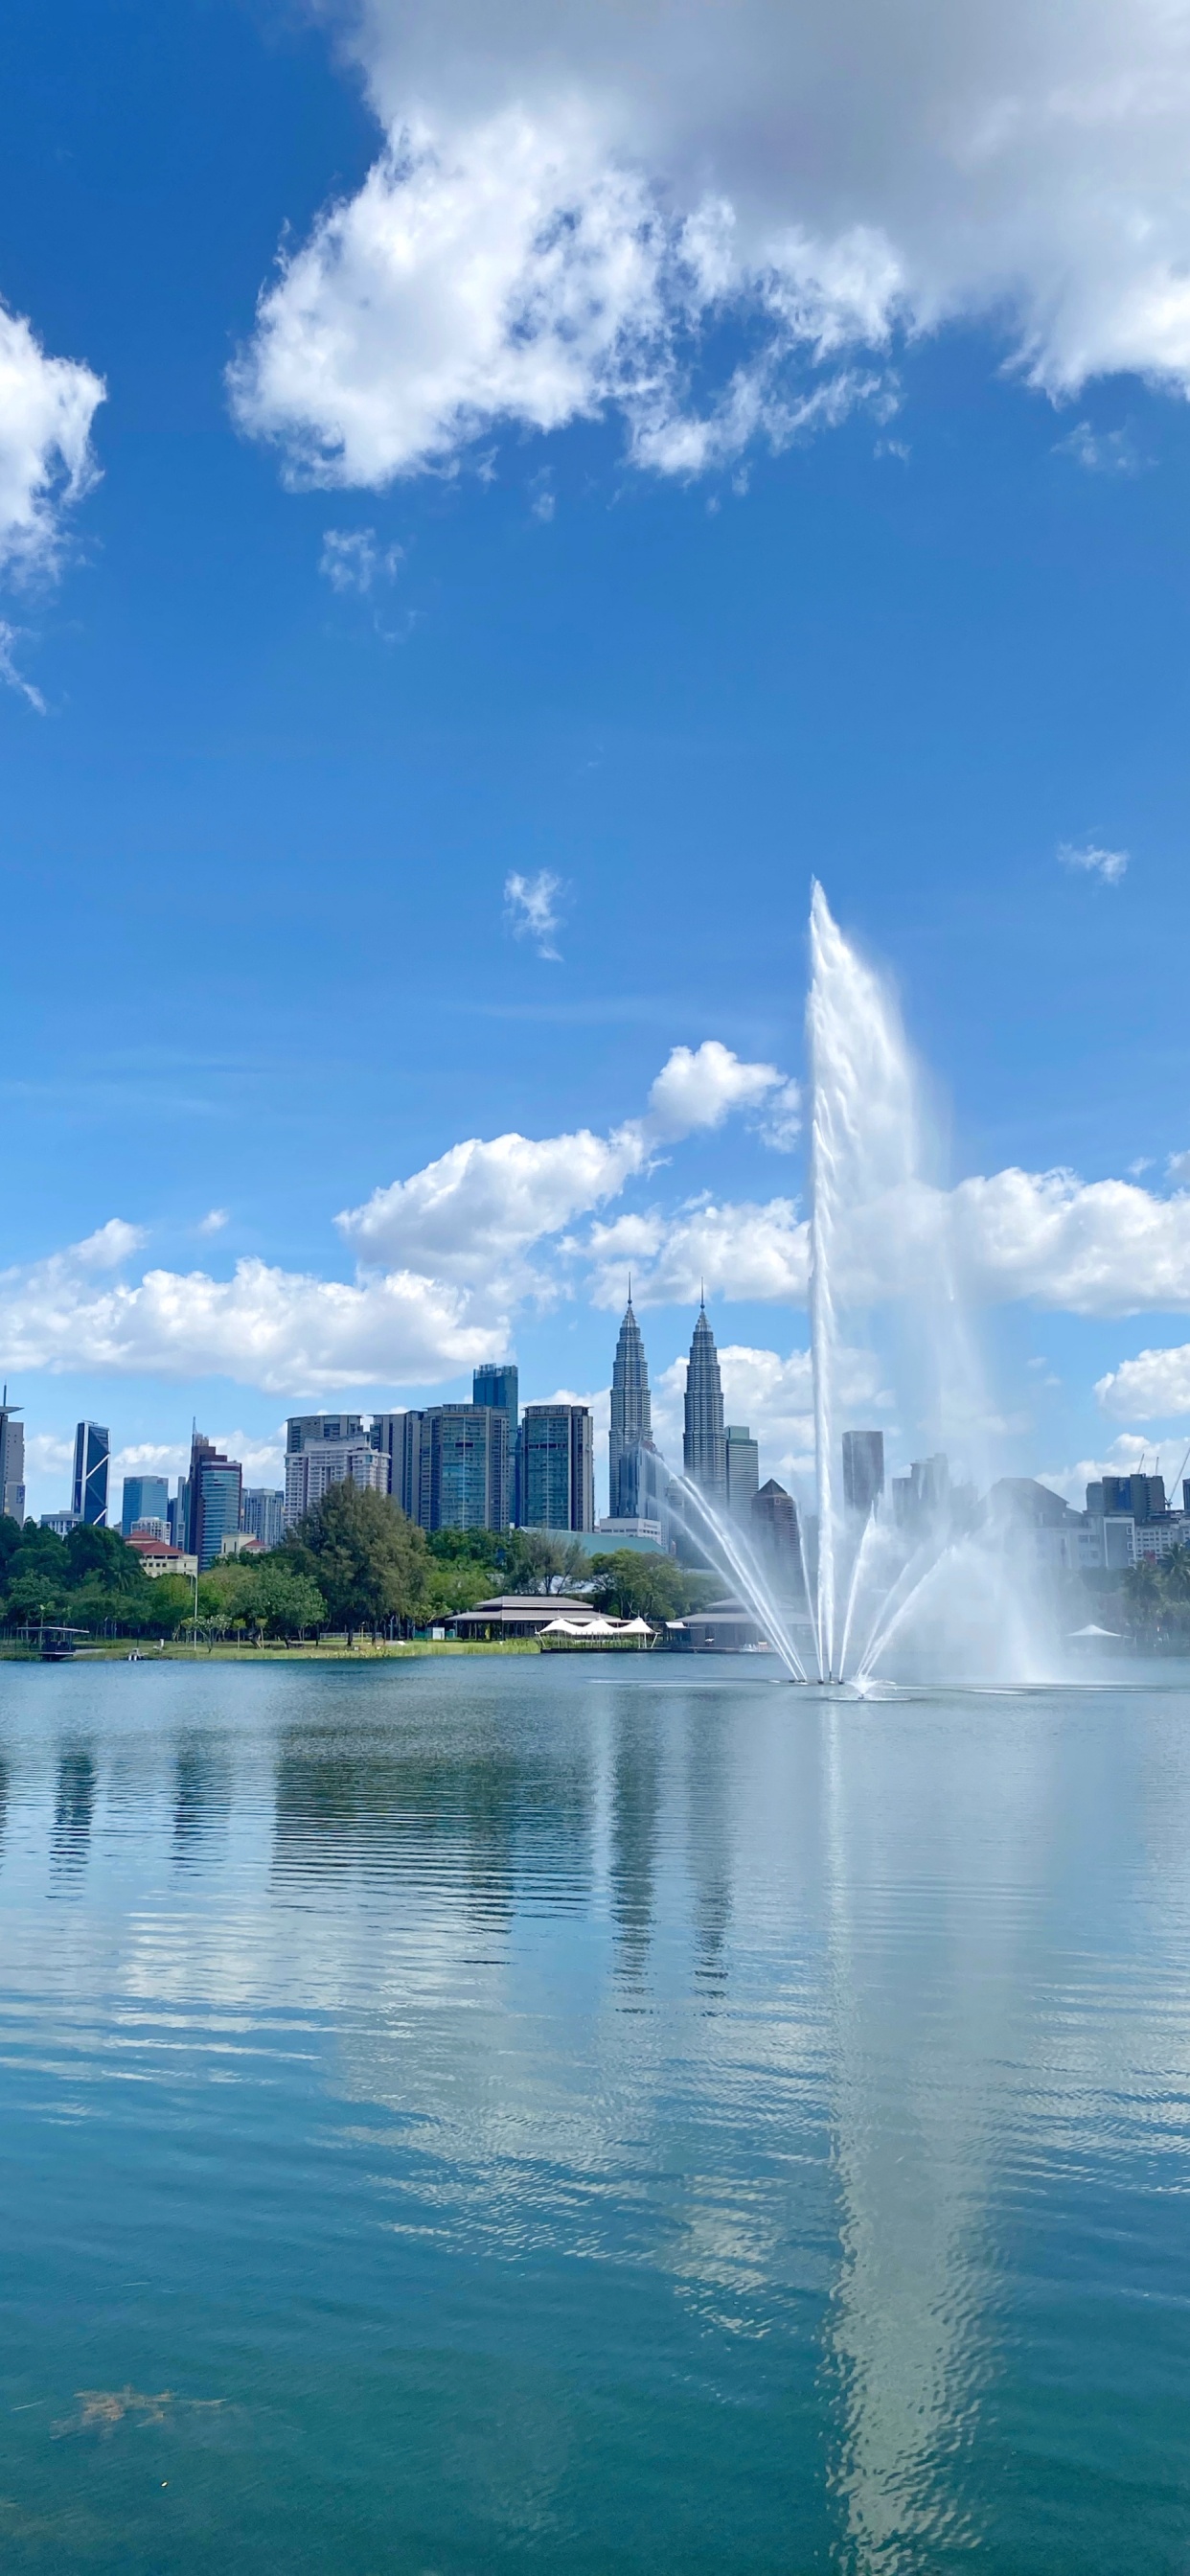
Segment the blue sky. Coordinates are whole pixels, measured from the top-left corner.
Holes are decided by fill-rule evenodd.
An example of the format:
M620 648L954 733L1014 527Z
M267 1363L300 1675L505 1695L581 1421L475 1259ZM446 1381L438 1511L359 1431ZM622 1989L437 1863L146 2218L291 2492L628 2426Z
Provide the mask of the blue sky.
M990 1183L960 1214L988 1339L1001 1466L1053 1474L1190 1437L1190 1207L1174 1159L1190 1147L1185 984L1190 316L1182 159L1190 60L1177 29L1128 0L1106 31L1090 7L970 11L961 48L943 9L909 23L813 6L621 12L614 58L587 11L510 6L495 51L470 0L346 11L224 1L37 8L16 0L2 41L0 515L4 567L0 1363L28 1421L30 1509L62 1503L72 1422L97 1413L131 1464L175 1463L192 1421L240 1440L253 1481L275 1480L278 1424L297 1404L423 1400L469 1388L470 1357L513 1347L526 1398L607 1385L621 1274L633 1249L655 1381L685 1349L703 1267L735 1418L753 1418L766 1468L795 1478L806 1455L800 1141L765 1142L782 1078L800 1079L809 880L892 977L945 1109L952 1180ZM557 878L555 936L516 936L505 884ZM674 1048L717 1055L648 1100ZM508 1155L440 1158L512 1134L526 1139L510 1190ZM412 1185L352 1228L334 1222L398 1182ZM1127 855L1113 877L1059 852Z

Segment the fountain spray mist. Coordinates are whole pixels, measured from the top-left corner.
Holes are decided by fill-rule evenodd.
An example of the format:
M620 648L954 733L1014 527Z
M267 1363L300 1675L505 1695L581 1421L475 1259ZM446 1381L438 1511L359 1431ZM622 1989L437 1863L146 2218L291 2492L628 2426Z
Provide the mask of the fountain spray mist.
M808 998L810 1221L809 1300L819 1564L809 1621L818 1680L866 1688L881 1675L893 1644L915 1672L928 1672L944 1657L950 1681L1047 1678L1054 1664L1028 1574L1004 1516L977 1499L986 1489L989 1409L970 1321L956 1287L948 1196L930 1165L931 1137L909 1048L893 995L842 935L816 882L810 912L811 977ZM863 1518L840 1507L835 1464L864 1315L881 1309L899 1333L898 1406L923 1448L905 1510L898 1515L879 1502ZM793 1680L808 1679L790 1603L780 1600L739 1527L685 1477L671 1480L680 1511L750 1609ZM959 1442L967 1484L952 1485L944 1442Z
M845 1275L851 1303L859 1280L880 1261L879 1222L882 1208L902 1229L910 1218L909 1202L919 1165L917 1110L909 1054L890 995L842 936L820 886L813 883L810 918L811 980L807 1008L807 1037L812 1098L809 1135L811 1199L809 1302L813 1372L818 1536L816 1635L820 1679L830 1679L837 1669L838 1510L835 1485L835 1443L839 1406L839 1281Z

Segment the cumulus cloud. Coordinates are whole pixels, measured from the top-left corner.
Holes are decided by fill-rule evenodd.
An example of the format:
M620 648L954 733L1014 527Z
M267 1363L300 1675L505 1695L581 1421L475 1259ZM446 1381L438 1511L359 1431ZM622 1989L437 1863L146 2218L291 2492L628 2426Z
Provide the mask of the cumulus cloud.
M512 0L495 19L483 0L363 0L351 28L386 142L360 191L326 210L262 296L255 337L232 376L243 425L280 442L292 473L375 486L398 473L451 466L468 440L502 422L545 431L618 404L636 461L663 472L696 473L763 437L776 446L888 391L890 346L960 318L987 319L1027 380L1057 399L1120 370L1184 391L1190 382L1190 202L1183 183L1190 40L1185 13L1148 0L975 0L959 13L934 0L910 17L863 0L755 0L593 9L582 0ZM721 371L697 365L723 320L741 328ZM1083 423L1082 462L1106 464L1113 450Z
M0 1357L10 1374L36 1369L186 1378L211 1374L285 1395L381 1382L429 1383L498 1356L507 1346L507 1319L467 1320L463 1301L454 1288L404 1271L348 1284L283 1271L256 1260L241 1261L227 1282L197 1272L150 1271L134 1284L105 1275L139 1243L138 1231L116 1221L88 1241L37 1264L0 1272Z
M545 1139L529 1139L515 1133L460 1144L410 1178L377 1190L364 1206L342 1212L336 1222L362 1262L398 1261L419 1271L473 1285L498 1281L508 1297L547 1284L525 1261L531 1248L619 1194L629 1179L647 1169L660 1145L721 1124L733 1107L761 1105L788 1087L775 1067L746 1065L716 1040L697 1049L675 1048L652 1088L646 1117L627 1121L605 1138L586 1129Z
M199 1235L207 1237L212 1236L224 1230L229 1222L229 1211L223 1208L213 1207L200 1221L196 1230Z
M25 575L54 569L62 545L64 510L82 496L96 477L90 437L95 410L105 397L104 383L83 364L47 355L27 320L0 306L0 568ZM6 628L7 651L11 659L12 631Z
M1097 1380L1095 1391L1100 1403L1107 1413L1151 1422L1190 1416L1190 1343L1176 1347L1147 1349Z
M766 1302L804 1302L808 1275L808 1227L791 1200L780 1198L764 1204L695 1200L670 1219L658 1214L628 1215L591 1227L587 1248L593 1266L592 1297L596 1305L613 1310L622 1300L625 1272L632 1268L634 1302L641 1307L696 1301L703 1283L709 1295Z
M1059 863L1069 870L1095 876L1104 884L1115 885L1121 881L1129 865L1129 853L1092 845L1078 846L1063 843L1058 850Z
M975 1303L1027 1302L1046 1308L1099 1316L1190 1309L1190 1196L1162 1197L1121 1179L1086 1184L1068 1170L1037 1174L1010 1168L992 1176L972 1176L947 1193L911 1179L878 1191L838 1225L835 1247L835 1281L842 1304L864 1308L927 1293L941 1265ZM689 1201L675 1212L651 1211L594 1223L587 1240L596 1303L614 1308L630 1260L636 1300L641 1306L689 1299L702 1277L717 1295L803 1302L808 1278L809 1230L792 1200L782 1196L767 1202Z
M504 886L505 911L515 938L531 938L541 958L560 963L560 953L555 943L559 927L559 899L563 891L562 882L551 870L543 869L530 878L516 871L508 874Z
M648 1124L657 1142L685 1136L696 1129L717 1129L735 1109L761 1111L766 1135L783 1150L792 1145L800 1126L800 1090L769 1064L743 1062L719 1041L707 1040L695 1051L683 1045L675 1046L649 1094Z

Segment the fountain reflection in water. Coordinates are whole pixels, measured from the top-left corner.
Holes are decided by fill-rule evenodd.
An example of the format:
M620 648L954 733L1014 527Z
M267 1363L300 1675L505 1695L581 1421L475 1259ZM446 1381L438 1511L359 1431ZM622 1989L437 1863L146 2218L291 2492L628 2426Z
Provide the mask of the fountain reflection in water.
M948 1198L931 1167L931 1141L919 1083L894 998L840 932L816 883L810 913L811 980L807 1009L810 1168L809 1295L818 1541L815 1581L802 1562L816 1679L866 1691L885 1674L890 1656L931 1677L962 1680L1050 1678L1050 1662L1025 1569L1007 1546L1008 1533L975 1500L987 1484L988 1462L982 1451L989 1411L974 1342L952 1270ZM842 1508L835 1474L848 1374L867 1310L894 1308L902 1324L898 1398L931 1447L959 1447L971 1483L924 1490L900 1526L882 1498L864 1519ZM812 1678L793 1630L792 1605L783 1601L739 1528L684 1476L673 1481L678 1525L691 1529L751 1611L793 1680Z

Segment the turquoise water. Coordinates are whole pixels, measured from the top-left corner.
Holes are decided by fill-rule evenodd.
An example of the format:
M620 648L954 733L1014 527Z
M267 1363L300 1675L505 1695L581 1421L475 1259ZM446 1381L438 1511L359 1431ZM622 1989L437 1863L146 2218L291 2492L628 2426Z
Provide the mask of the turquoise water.
M636 2576L982 2568L999 2576L1154 2575L1190 2565L1187 2186L1190 2181L1190 1694L1169 1677L1127 1688L838 1706L778 1686L756 1666L515 1658L370 1667L0 1667L0 2549L5 2569L231 2576L478 2576L489 2569Z

